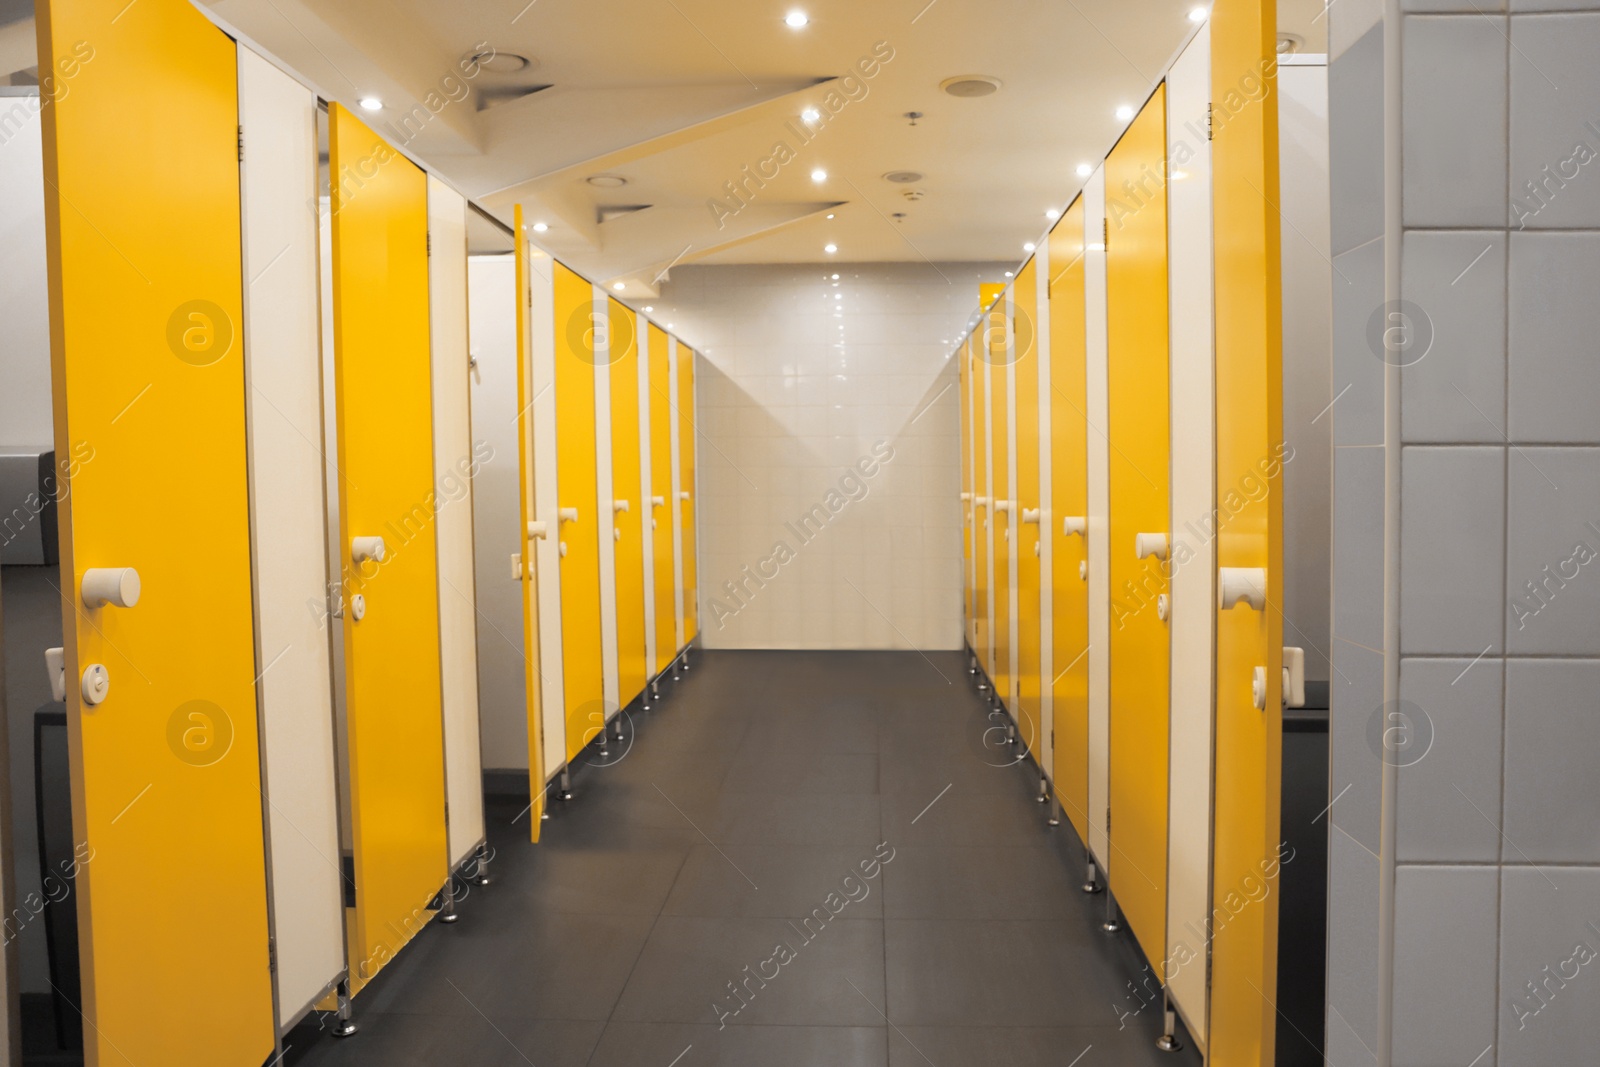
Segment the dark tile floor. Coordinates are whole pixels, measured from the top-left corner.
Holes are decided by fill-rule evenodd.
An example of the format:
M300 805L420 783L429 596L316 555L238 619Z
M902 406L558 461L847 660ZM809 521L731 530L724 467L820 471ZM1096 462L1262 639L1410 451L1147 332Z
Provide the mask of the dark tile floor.
M575 773L575 801L554 805L538 846L528 843L522 803L490 803L493 885L469 892L458 925L431 925L355 1002L360 1034L337 1041L311 1021L290 1036L287 1065L538 1067L858 1067L1131 1067L1197 1065L1197 1054L1156 1052L1160 1005L1136 1010L1143 965L1127 933L1108 937L1097 927L1105 898L1082 895L1082 849L1068 825L1048 829L1032 765L1007 766L984 746L985 713L958 654L716 652L700 654L682 681L665 680L658 709L629 716L625 755Z

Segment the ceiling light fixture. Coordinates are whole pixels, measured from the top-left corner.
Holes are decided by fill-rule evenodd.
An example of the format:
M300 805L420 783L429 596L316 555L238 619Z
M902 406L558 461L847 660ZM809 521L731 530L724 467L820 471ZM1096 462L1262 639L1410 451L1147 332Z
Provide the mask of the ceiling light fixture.
M828 213L825 218L830 220L835 218L835 213Z
M1131 106L1123 105L1117 108L1115 112L1116 118L1122 121L1130 121L1134 116L1134 110Z
M612 287L614 291L621 291L625 289L625 283L621 281L618 281L613 283Z
M805 27L809 22L809 18L803 11L797 10L793 10L788 13L785 18L785 24L794 29L799 29Z
M1080 177L1087 177L1091 175L1093 171L1092 166L1087 163L1080 163L1076 169L1076 174Z
M1014 276L1014 272L1010 271L1003 272L1005 277L1010 278Z
M820 118L820 112L815 108L809 108L804 109L801 116L804 122L808 124L815 124Z
M359 106L364 110L371 112L382 110L384 105L380 98L373 96L362 97L359 101Z
M811 172L811 179L816 183L821 183L826 181L827 177L827 173L825 169L817 168Z
M832 280L837 281L840 277L840 275L836 273L831 275Z
M1192 8L1188 14L1189 21L1197 23L1205 21L1208 15L1208 11L1204 6Z
M1061 213L1056 209L1052 208L1045 211L1046 218L1052 221L1059 219Z
M1025 252L1031 253L1035 251L1036 245L1032 242L1026 242L1023 246Z
M642 310L647 313L653 312L653 306L647 305Z
M533 224L532 229L536 232L541 233L546 232L549 228L547 223L540 221Z
M835 254L837 251L837 244L830 243L825 246L824 251L828 254Z

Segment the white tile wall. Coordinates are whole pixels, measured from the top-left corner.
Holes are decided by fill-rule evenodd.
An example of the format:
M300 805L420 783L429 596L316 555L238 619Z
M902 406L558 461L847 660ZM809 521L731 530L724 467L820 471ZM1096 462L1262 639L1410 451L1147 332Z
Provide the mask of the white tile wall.
M699 577L702 638L708 648L960 648L962 640L959 443L957 364L952 356L977 305L979 281L1001 281L1006 264L922 264L676 267L651 312L698 350ZM830 504L836 507L819 533L814 523L804 539L795 532L810 509ZM789 563L764 565L780 542L794 553Z

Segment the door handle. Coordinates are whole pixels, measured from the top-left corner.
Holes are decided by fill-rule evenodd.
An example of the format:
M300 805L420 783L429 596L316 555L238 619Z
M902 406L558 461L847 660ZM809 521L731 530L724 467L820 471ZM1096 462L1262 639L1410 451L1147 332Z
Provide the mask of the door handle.
M131 568L89 568L84 571L81 589L82 600L90 609L108 605L127 608L133 608L139 600L141 589L140 579L137 570Z
M1264 611L1267 574L1264 568L1250 568L1220 567L1218 585L1220 610L1231 610L1242 601L1255 611Z
M65 666L64 648L58 647L45 650L46 668L50 683L53 700L59 702L65 701L66 697Z
M360 536L352 538L351 554L353 562L357 564L368 561L382 563L386 555L386 546L384 540L381 536Z
M651 501L652 507L663 507L665 504L664 496L652 496Z
M1038 524L1041 520L1041 509L1037 508L1024 508L1022 512L1022 523Z
M533 520L528 522L527 527L527 536L531 539L545 539L548 535L547 523L542 520Z
M1137 558L1142 559L1152 557L1164 561L1169 557L1168 536L1164 533L1137 533L1135 548Z
M1013 502L1008 500L1000 499L996 499L993 504L993 507L996 512L1008 513L1012 511Z
M1086 536L1087 528L1087 519L1083 516L1064 516L1063 521L1063 536Z
M626 499L617 499L613 501L614 513L630 512L630 501Z
M558 511L558 523L575 523L579 521L579 514L577 508L560 508Z
M683 501L688 501L691 499L691 495L689 491L680 491L680 499Z

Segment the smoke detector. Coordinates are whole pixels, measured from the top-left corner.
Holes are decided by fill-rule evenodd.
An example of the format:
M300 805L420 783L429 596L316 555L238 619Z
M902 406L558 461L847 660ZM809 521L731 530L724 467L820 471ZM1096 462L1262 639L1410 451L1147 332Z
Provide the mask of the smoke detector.
M918 189L908 189L901 192L902 197L908 201L913 202L920 201L925 198L925 191Z
M1001 81L993 76L973 74L950 77L942 81L938 87L949 95L961 98L973 98L991 95L1001 88Z
M918 172L905 170L886 172L882 177L889 182L899 184L912 184L924 180L924 175Z

